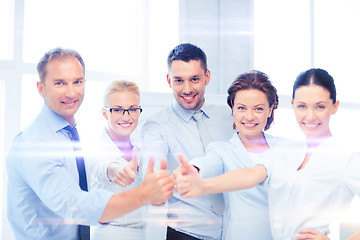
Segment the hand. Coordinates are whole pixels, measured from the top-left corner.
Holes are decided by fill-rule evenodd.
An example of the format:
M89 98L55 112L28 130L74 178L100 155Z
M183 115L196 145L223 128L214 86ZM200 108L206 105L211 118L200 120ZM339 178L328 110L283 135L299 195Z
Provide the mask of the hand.
M110 164L107 171L108 171L108 175L110 180L118 184L123 187L130 185L135 181L136 173L138 169L137 153L138 153L137 149L133 147L132 154L132 159L129 163L129 164L122 168L117 164L116 163L112 164Z
M299 236L294 239L296 240L330 240L327 236L327 235L311 229L304 229L297 232L300 234Z
M158 206L164 205L167 199L171 197L173 193L172 188L173 190L174 184L172 177L171 179L169 172L165 169L167 169L167 164L165 159L161 159L161 168L160 172L156 173L154 171L154 163L155 161L153 157L151 157L149 163L145 176L144 180L141 185L142 186L145 197L149 199L149 203L153 205Z
M186 158L181 155L179 155L178 159L180 160L181 166L174 171L173 174L173 178L175 182L175 189L182 197L187 198L192 198L200 196L204 194L202 188L203 180L200 176L198 171L194 166L190 164Z

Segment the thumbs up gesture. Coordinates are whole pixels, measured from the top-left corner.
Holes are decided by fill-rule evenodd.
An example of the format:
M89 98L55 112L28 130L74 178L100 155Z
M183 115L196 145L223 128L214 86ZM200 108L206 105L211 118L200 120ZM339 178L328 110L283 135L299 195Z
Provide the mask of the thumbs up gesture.
M178 158L181 164L173 173L173 177L175 184L175 191L177 191L182 197L187 198L192 198L200 196L204 194L204 185L203 187L204 182L199 173L197 169L192 165L189 162L186 158L181 155L180 154Z
M141 185L142 192L147 200L148 198L148 203L154 205L159 206L164 204L168 198L170 198L173 193L172 189L173 189L174 185L173 180L170 176L169 172L166 170L167 164L165 159L161 159L161 170L157 173L154 172L154 161L155 161L153 157L151 157L148 166L144 179Z
M123 167L116 163L111 163L109 166L107 171L109 179L113 182L114 182L124 187L130 185L134 182L138 168L138 159L137 161L138 150L135 148L133 148L132 153L132 159L129 163L129 164L124 167Z

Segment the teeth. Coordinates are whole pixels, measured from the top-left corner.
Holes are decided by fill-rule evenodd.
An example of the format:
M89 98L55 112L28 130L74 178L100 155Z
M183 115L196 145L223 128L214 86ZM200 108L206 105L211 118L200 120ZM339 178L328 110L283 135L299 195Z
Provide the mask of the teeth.
M119 125L124 127L128 127L132 124L130 123L119 123Z
M255 123L243 123L244 125L248 127L252 127L256 125Z
M310 128L318 126L318 124L304 124L305 126Z
M184 99L189 100L193 98L193 96L187 97L183 96Z

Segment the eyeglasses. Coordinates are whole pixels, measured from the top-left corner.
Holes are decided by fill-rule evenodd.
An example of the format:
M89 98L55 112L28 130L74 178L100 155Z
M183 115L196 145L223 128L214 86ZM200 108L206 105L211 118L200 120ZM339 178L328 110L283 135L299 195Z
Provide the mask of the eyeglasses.
M119 108L113 108L103 107L107 110L110 111L111 114L117 116L124 115L126 111L130 116L135 116L140 114L142 112L142 108L140 106L137 108L131 108L127 109Z

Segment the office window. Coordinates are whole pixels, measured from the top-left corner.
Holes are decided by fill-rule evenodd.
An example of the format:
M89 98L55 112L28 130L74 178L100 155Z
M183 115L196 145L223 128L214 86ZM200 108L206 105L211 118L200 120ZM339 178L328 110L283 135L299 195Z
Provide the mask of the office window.
M337 86L338 96L341 102L349 102L360 103L359 93L360 85L358 71L360 64L360 33L359 29L360 15L360 2L355 0L346 0L342 1L330 0L315 0L314 5L314 50L315 66L323 67L328 70L333 76Z
M173 48L178 42L178 1L145 1L139 0L129 1L106 0L101 2L83 0L77 1L65 0L57 3L45 0L35 0L33 1L25 1L24 16L24 42L23 61L29 63L36 63L47 50L58 46L72 48L78 51L85 60L87 71L100 73L93 77L90 73L88 79L93 80L106 81L120 78L135 81L139 84L140 88L150 91L168 91L166 84L166 59L169 49Z
M40 94L38 92L37 88L36 83L38 80L38 76L34 74L23 74L22 78L21 99L21 129L23 129L33 121L40 111L43 103L44 101Z
M13 7L14 7L13 3L15 3L11 0L1 0L0 3L0 56L0 60L9 60L12 58L13 36L13 30L12 32L13 27L14 11Z
M57 47L66 47L76 49L85 59L88 70L105 72L120 73L126 75L135 75L137 61L141 52L141 29L142 1L119 1L115 0L93 1L87 1L83 0L77 1L66 0L58 2L54 2L45 0L36 0L34 1L25 1L24 20L24 62L37 63L43 53L52 48Z
M297 0L298 1L276 0L271 1L263 0L254 0L254 27L255 31L254 42L254 65L255 69L262 71L268 74L277 88L279 94L291 95L292 84L297 74L305 69L310 67L311 62L310 33L310 6L309 1Z
M4 184L2 184L6 182L6 178L5 161L4 162L5 157L4 138L5 140L4 130L4 126L5 116L4 112L5 104L5 90L4 92L5 86L5 81L0 79L0 174L1 178L0 183L0 193L4 196L4 189L5 185ZM3 197L1 197L0 200L0 236L1 236L3 225L4 220L3 220L2 216L4 216L3 211Z

